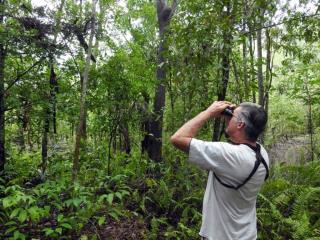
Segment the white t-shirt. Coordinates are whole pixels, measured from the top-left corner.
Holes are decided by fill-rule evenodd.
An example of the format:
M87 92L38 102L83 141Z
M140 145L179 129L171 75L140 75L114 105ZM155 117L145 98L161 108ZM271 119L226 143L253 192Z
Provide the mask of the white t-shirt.
M256 159L255 152L249 147L243 144L237 145L221 142L209 142L193 139L190 141L189 161L197 165L203 169L209 170L209 174L205 193L203 201L202 220L202 226L199 234L211 240L252 240L257 238L256 213L256 200L258 192L265 179L266 173L266 169L261 162L256 172L248 182L237 190L225 187L216 179L213 173L224 183L235 187L242 183L249 175L253 169ZM266 151L261 145L261 154L269 166L269 159Z

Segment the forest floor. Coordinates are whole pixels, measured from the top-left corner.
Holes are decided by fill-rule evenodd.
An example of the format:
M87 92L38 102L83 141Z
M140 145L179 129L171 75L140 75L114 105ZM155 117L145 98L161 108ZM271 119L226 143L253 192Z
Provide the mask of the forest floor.
M98 237L98 239L113 240L122 240L124 239L129 240L144 239L144 237L143 237L147 231L146 228L147 230L145 223L141 221L143 220L137 219L133 219L129 218L125 219L124 218L119 221L110 221L106 224L99 227L98 228L93 225L83 231L83 234L88 234L89 236L92 234L96 234Z
M268 150L270 161L272 163L277 163L294 164L294 165L298 164L302 164L307 160L305 159L310 159L310 140L309 135L300 135L298 136L288 137L284 137L277 142L271 146L270 146Z

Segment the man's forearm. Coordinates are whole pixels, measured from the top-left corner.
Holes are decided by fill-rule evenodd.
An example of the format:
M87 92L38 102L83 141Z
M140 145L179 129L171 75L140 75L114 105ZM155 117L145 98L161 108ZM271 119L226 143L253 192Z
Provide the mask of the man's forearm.
M187 122L179 129L176 132L171 138L171 142L174 146L183 151L188 152L188 150L189 144L192 138L197 134L199 130L210 117L210 113L208 111L204 111L202 112L201 112L195 117Z
M197 116L187 122L179 129L177 131L171 138L171 142L174 146L183 151L188 152L189 150L189 144L192 138L196 135L199 130L208 119L221 116L221 112L227 107L229 106L233 106L231 103L223 101L216 101L204 111L199 113Z
M198 132L199 130L204 124L209 118L210 120L210 114L206 111L202 111L204 112L201 112L196 116L192 119L187 122L181 127L177 131L173 136L187 137L191 138L195 136Z

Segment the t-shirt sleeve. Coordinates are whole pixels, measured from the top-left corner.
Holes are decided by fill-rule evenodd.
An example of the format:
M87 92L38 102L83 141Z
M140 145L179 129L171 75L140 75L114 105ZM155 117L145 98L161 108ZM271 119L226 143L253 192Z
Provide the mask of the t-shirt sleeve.
M226 155L228 154L226 151L226 147L223 145L226 143L216 142L209 142L200 140L193 138L190 142L189 152L189 156L188 158L189 162L199 166L201 168L207 170L212 170L216 172L218 172L224 168L225 168L228 163L226 161Z

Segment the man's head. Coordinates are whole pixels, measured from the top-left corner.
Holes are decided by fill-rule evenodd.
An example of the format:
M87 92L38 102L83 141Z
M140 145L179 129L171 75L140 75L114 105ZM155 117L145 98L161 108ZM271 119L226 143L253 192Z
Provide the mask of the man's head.
M267 115L264 109L260 105L247 102L245 102L240 104L236 109L235 107L232 117L226 117L227 126L226 133L230 136L231 140L243 140L240 138L250 141L255 142L259 136L264 130L267 122Z

